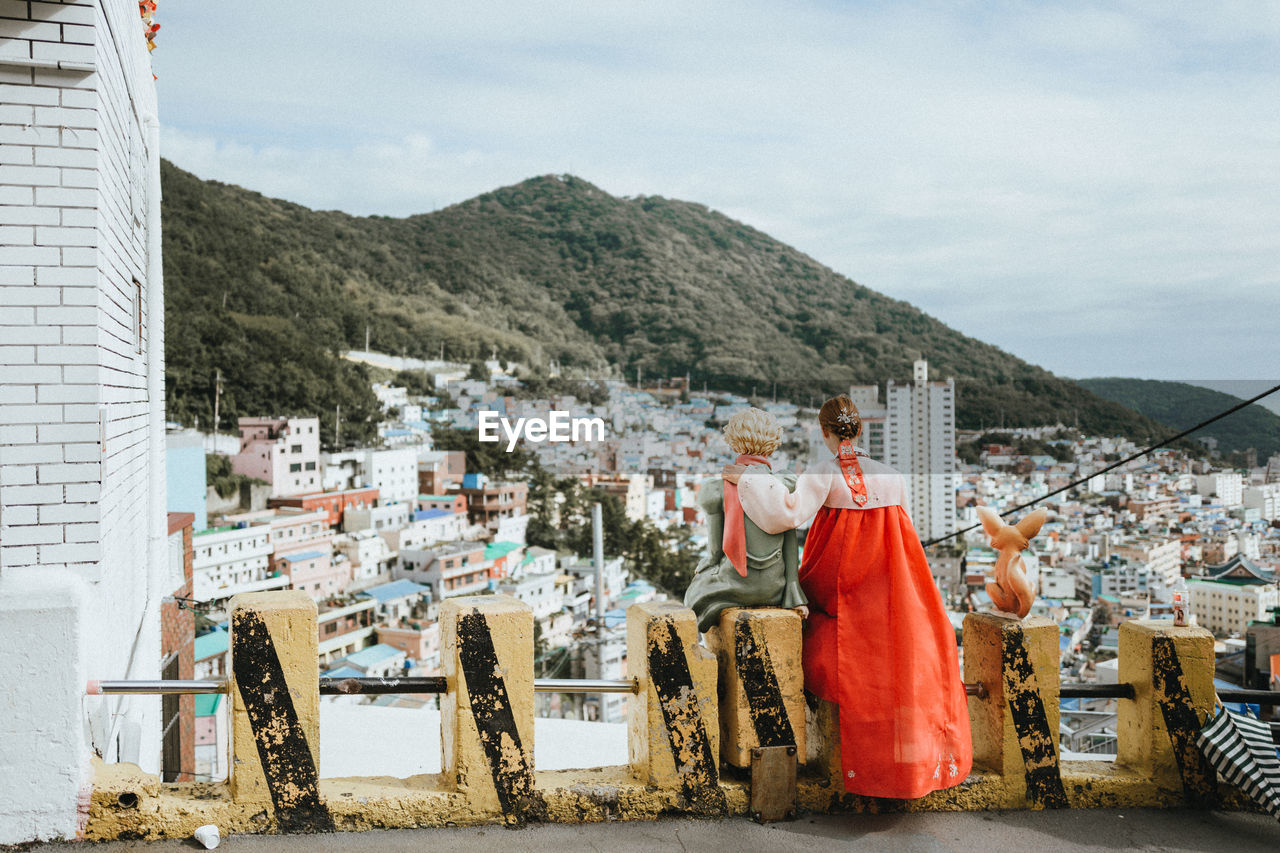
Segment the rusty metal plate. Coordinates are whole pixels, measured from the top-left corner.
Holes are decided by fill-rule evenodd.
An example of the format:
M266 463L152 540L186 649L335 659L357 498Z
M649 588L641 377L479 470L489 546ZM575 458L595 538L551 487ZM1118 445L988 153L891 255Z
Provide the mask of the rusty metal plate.
M795 815L796 795L797 750L795 746L754 747L751 752L751 766L750 807L753 818L760 823L766 823L792 819Z

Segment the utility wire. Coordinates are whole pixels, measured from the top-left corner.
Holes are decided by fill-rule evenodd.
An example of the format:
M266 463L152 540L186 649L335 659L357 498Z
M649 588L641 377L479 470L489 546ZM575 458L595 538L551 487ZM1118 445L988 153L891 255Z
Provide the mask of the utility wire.
M1148 454L1238 411L1280 390L1280 384L1269 389L1189 428L1101 469L1041 496L1018 505L998 514L1003 517L1032 506L1039 502L1075 487L1097 476L1108 472ZM935 538L923 543L924 548L967 533L982 526L978 523L946 535Z

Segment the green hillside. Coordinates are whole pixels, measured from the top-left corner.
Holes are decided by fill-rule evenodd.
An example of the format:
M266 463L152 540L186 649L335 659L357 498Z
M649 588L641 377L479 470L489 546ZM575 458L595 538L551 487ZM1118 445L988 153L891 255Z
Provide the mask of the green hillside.
M989 345L960 334L909 305L861 286L769 236L699 205L655 197L616 198L574 177L538 177L435 212L403 219L315 211L228 185L203 181L165 162L163 172L169 417L209 423L215 367L224 373L223 424L240 414L293 411L327 415L342 404L345 438L369 429L375 407L361 370L332 357L341 350L363 346L367 325L373 349L412 356L473 360L496 353L543 368L553 359L570 375L691 376L694 385L749 393L755 387L800 401L844 390L852 383L909 378L913 359L926 357L934 375L956 377L961 428L1068 423L1093 432L1127 434L1139 439L1164 432L1149 420ZM332 417L324 417L325 441L331 439Z
M1206 388L1177 382L1119 378L1078 379L1078 384L1100 396L1131 408L1161 423L1178 430L1183 430L1242 402L1240 398ZM1261 461L1280 451L1280 416L1257 404L1253 404L1193 434L1195 438L1212 437L1218 440L1218 450L1224 454L1255 448Z

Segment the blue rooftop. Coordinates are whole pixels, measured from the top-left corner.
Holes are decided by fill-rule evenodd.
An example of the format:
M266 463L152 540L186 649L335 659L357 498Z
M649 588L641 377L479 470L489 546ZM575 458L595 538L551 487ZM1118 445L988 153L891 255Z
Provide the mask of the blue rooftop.
M193 642L193 659L199 661L226 652L229 647L229 634L224 630L219 629L212 632L201 635L195 638Z
M436 508L431 509L414 511L414 521L428 520L441 517L454 515L452 511Z
M1234 712L1242 714L1250 714L1256 719L1260 716L1260 708L1257 704L1247 703L1223 703L1226 708ZM1217 689L1239 689L1240 685L1215 677L1213 686Z
M303 552L283 555L282 559L290 563L307 560L315 559L326 556L325 552L317 551L307 551Z
M365 676L362 671L346 665L342 665L323 672L321 677L332 678L359 678Z
M411 595L430 592L428 587L406 579L401 579L366 589L362 594L375 598L381 604Z
M342 662L356 666L366 668L398 655L405 654L402 650L388 645L380 643L358 651L344 658Z

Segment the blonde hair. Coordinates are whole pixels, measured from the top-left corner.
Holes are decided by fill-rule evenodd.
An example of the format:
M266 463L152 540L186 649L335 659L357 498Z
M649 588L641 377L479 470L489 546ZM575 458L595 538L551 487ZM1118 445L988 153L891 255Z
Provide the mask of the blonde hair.
M731 449L737 453L767 456L773 453L781 443L782 429L776 418L768 413L753 407L737 413L730 418L723 431L724 436Z

